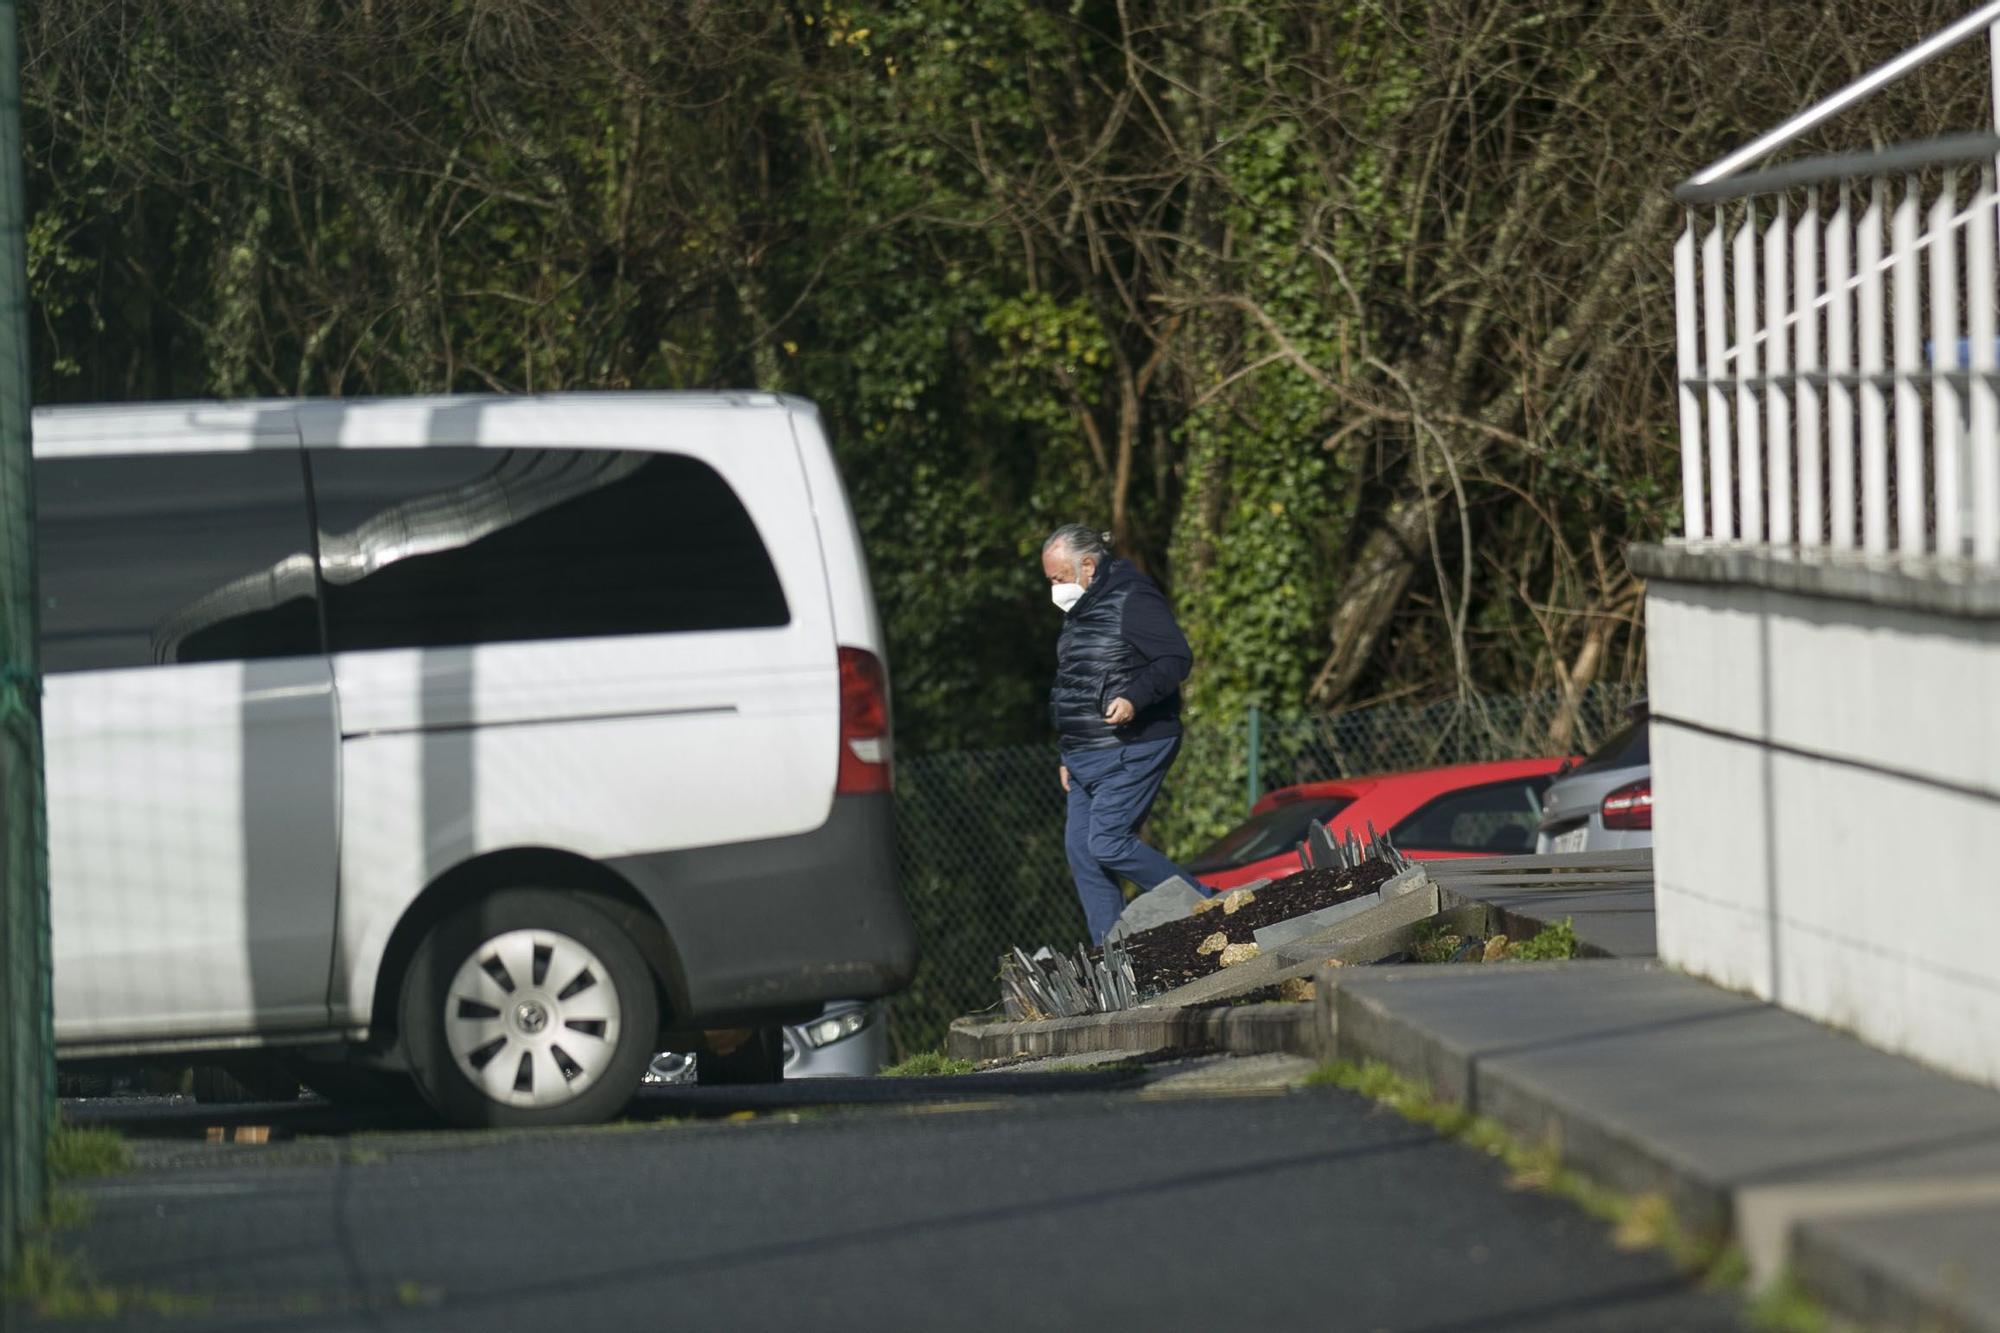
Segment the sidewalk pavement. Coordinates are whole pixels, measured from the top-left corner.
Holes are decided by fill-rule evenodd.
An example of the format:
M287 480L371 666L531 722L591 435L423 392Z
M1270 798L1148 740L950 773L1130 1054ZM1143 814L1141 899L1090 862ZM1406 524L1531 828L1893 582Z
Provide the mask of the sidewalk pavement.
M1752 998L1722 990L1654 963L1617 960L1525 965L1377 969L1324 974L1318 1003L1324 1053L1350 1059L1373 1058L1428 1081L1435 1092L1533 1139L1554 1137L1567 1164L1615 1188L1666 1195L1685 1224L1741 1242L1758 1284L1788 1269L1806 1288L1849 1316L1901 1326L2000 1329L2000 1093L1940 1074Z
M2000 1092L1945 1076L1749 997L1727 992L1648 960L1611 959L1550 963L1338 968L1319 972L1313 1004L1139 1009L1053 1023L957 1024L954 1053L986 1055L1203 1043L1224 1050L1288 1051L1322 1059L1377 1060L1428 1083L1435 1094L1495 1120L1527 1139L1558 1141L1564 1163L1615 1189L1664 1195L1685 1227L1742 1245L1758 1285L1787 1271L1807 1290L1846 1316L1896 1327L2000 1330Z

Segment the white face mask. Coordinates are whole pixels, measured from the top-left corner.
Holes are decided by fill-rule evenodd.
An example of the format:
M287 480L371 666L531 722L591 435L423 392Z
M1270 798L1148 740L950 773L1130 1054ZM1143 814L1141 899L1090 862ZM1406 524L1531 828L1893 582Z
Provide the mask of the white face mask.
M1051 585L1051 600L1066 615L1084 595L1085 589L1080 583L1069 582Z

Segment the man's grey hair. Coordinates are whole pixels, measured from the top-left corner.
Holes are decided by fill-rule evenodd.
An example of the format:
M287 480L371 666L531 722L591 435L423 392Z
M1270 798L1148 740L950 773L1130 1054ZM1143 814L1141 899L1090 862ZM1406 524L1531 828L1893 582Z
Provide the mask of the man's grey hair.
M1069 523L1056 528L1045 541L1042 548L1043 555L1060 545L1075 562L1089 557L1097 560L1100 566L1110 557L1111 533L1094 530L1081 523Z

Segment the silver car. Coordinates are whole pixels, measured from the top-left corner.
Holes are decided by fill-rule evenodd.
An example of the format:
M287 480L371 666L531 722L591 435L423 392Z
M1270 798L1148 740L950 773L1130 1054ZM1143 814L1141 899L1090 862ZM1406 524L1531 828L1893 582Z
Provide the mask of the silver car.
M829 1002L817 1018L780 1028L784 1079L872 1076L888 1063L887 1027L881 1005L852 1001ZM697 1081L697 1055L669 1051L655 1054L643 1079L646 1085L691 1084Z
M1536 852L1546 854L1649 848L1653 843L1648 714L1643 701L1632 709L1633 720L1580 764L1558 775L1543 797L1543 810L1537 830Z

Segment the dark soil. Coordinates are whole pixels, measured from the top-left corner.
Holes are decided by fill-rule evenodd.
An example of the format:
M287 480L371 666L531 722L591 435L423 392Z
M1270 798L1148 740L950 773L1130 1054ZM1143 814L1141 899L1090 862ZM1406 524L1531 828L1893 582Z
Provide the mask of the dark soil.
M1230 943L1251 943L1255 930L1373 892L1395 873L1383 861L1371 860L1345 870L1321 869L1304 871L1257 890L1255 900L1232 915L1225 915L1219 907L1127 937L1125 944L1131 956L1139 993L1148 995L1167 990L1220 970L1219 953L1197 954L1198 945L1220 930Z

